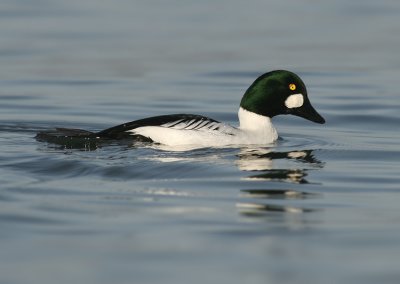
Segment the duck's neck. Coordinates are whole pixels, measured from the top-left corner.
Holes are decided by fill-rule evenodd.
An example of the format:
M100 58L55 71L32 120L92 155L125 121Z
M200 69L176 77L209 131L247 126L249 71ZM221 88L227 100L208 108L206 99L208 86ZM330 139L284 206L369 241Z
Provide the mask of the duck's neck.
M244 108L240 107L238 113L240 127L239 128L244 131L250 131L256 133L256 135L261 136L268 137L267 140L272 140L270 139L276 140L278 136L277 132L273 125L270 117L263 116L244 109Z

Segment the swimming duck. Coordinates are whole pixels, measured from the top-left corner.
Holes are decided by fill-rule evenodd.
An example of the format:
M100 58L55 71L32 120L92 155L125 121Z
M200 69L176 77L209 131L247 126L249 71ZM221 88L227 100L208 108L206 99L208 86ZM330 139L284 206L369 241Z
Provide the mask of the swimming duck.
M282 114L292 114L320 124L326 123L324 119L313 107L309 101L305 85L299 76L290 71L282 70L275 70L259 76L246 91L241 101L238 114L239 120L239 127L234 127L204 116L191 114L175 114L150 117L126 123L97 132L90 132L86 130L57 128L58 137L97 139L114 139L131 138L141 141L148 141L170 146L195 145L205 147L218 147L232 145L269 144L277 140L278 136L277 132L271 121L272 117ZM39 133L38 137L46 138L44 133Z

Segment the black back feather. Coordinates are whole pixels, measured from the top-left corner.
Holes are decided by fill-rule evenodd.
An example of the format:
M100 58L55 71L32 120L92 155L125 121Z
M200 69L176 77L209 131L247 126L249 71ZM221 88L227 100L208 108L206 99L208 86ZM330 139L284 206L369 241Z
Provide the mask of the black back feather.
M148 126L159 126L169 124L171 124L166 127L173 127L178 124L193 121L184 128L190 129L190 125L194 124L196 122L206 121L210 123L220 123L217 121L204 116L199 115L187 114L172 114L170 115L165 115L146 118L129 122L109 128L94 134L96 137L105 138L119 139L128 137L133 135L126 131L132 130L136 128Z

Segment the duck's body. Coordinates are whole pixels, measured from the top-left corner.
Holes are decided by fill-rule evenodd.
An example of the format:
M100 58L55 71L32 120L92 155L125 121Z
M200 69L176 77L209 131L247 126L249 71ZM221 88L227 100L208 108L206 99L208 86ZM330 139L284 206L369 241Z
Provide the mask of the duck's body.
M293 114L318 123L325 123L324 119L316 112L309 102L305 85L297 75L288 71L279 70L267 73L259 77L249 88L243 96L238 113L239 121L239 127L234 127L204 116L188 114L177 114L152 117L126 123L95 133L80 130L66 129L58 129L59 136L98 139L98 138L117 139L130 137L171 146L194 145L205 147L218 147L231 145L268 144L277 140L278 134L271 121L272 117L279 114Z
M240 124L239 127L234 127L207 117L198 115L180 114L176 114L153 117L124 124L104 130L92 135L99 138L110 138L115 139L125 135L134 136L148 137L151 141L170 146L179 145L217 146L252 144L266 144L274 142L278 136L277 132L271 122L270 118L255 114L240 107L238 115Z

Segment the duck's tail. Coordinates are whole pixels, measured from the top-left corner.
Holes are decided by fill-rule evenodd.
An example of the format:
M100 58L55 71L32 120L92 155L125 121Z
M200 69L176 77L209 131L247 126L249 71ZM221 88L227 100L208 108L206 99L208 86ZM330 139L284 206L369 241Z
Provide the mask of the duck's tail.
M89 131L80 129L64 128L55 128L54 130L50 130L44 131L38 133L35 138L39 141L44 142L55 144L68 148L89 149L95 149L101 146L110 142L110 140L117 140L122 143L127 142L131 143L132 141L137 142L152 142L152 140L148 138L138 135L131 135L126 132L114 133L110 133L106 131L94 132Z
M71 139L75 138L86 139L96 138L96 133L89 131L80 129L60 128L56 128L53 130L43 131L38 133L35 138L39 140L44 140L46 141L50 139Z
M51 143L64 146L70 148L96 148L99 141L98 140L95 132L88 131L80 129L61 128L57 128L53 130L43 131L38 133L35 138L39 141Z

